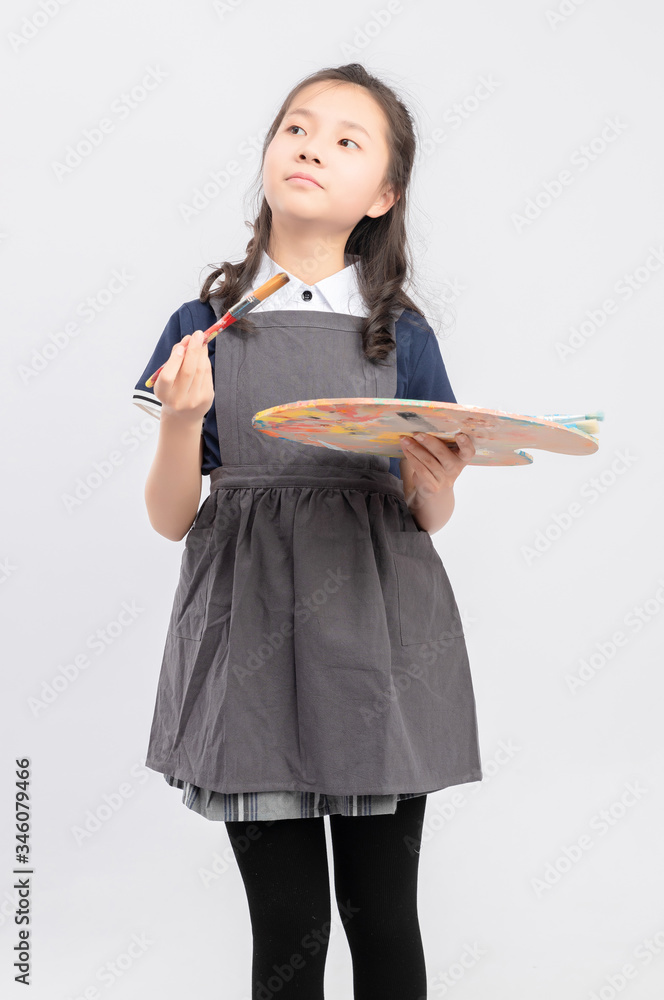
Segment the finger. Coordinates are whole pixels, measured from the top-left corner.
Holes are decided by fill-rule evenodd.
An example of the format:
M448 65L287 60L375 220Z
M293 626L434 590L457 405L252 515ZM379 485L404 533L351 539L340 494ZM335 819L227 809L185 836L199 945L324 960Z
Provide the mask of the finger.
M459 433L456 437L457 443L459 448L459 452L463 460L466 461L473 458L476 453L476 449L472 440L469 436L463 433Z
M427 435L425 449L437 459L446 471L452 472L460 461L464 461L463 450L463 437L460 431L454 440L448 442L433 436Z
M198 343L194 341L191 346L192 356L196 358L196 366L194 370L194 377L199 387L212 369L211 360L206 343L202 342Z
M155 382L155 388L164 375L163 383L173 383L180 369L186 354L186 342L189 335L181 341L173 345L170 356L163 366Z
M192 380L191 391L198 396L202 396L208 384L208 380L211 376L211 367L209 359L202 355Z
M452 472L458 459L457 453L451 450L447 443L440 439L431 435L426 435L422 441L417 444L418 449L416 453L421 462L429 469L432 475L435 473L437 467L441 464L446 472Z
M182 388L187 393L191 392L193 383L196 378L202 357L204 361L208 353L202 343L203 331L194 331L193 335L187 335L180 343L184 345L185 351L179 371L177 375L178 381L178 388Z
M415 484L420 489L426 489L427 485L435 489L438 484L434 469L434 464L438 461L425 449L421 447L416 455L414 448L407 449L407 457L412 469ZM427 461L425 454L430 457Z
M195 330L193 334L185 336L180 343L185 349L184 357L187 362L187 370L189 370L198 363L198 359L199 353L201 332Z

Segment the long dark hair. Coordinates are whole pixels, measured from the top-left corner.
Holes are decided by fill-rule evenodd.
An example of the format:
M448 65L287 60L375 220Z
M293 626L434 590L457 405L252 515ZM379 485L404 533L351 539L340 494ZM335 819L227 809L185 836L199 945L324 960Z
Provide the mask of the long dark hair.
M364 355L373 362L385 359L396 345L387 326L393 314L404 308L412 310L424 318L424 314L403 290L405 282L412 283L412 262L406 230L407 191L416 151L415 131L411 114L392 89L356 62L345 66L325 68L301 80L286 97L264 140L258 179L260 183L266 150L275 135L288 108L301 90L310 84L327 81L346 82L364 87L382 108L388 123L389 162L386 179L399 197L388 211L377 218L363 217L349 235L344 253L359 256L358 269L359 288L369 311L362 333ZM246 258L240 263L223 262L205 279L199 298L202 303L217 297L223 309L227 309L249 292L269 243L272 213L263 193L259 210L254 222L245 224L254 231L246 247ZM248 315L228 328L239 333L255 329ZM223 274L223 284L212 291L212 285Z

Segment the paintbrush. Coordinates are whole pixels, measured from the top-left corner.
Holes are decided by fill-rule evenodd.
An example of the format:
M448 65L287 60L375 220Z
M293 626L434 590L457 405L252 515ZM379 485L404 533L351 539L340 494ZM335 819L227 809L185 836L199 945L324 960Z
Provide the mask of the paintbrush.
M220 320L204 331L203 345L209 343L220 331L225 329L240 318L248 313L290 280L286 272L279 272L253 292L249 293L223 315ZM153 386L164 366L163 364L144 384L149 388Z

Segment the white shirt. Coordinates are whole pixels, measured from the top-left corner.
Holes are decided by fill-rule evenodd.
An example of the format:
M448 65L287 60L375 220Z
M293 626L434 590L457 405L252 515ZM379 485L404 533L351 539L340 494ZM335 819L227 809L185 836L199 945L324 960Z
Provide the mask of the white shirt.
M276 274L286 271L290 280L247 314L250 320L253 312L284 309L335 312L354 316L367 317L369 313L359 290L357 272L359 256L344 254L344 268L314 284L308 284L279 265L264 252L260 268L252 283L253 290L258 288Z
M359 256L344 254L344 269L310 286L286 270L290 280L248 313L249 319L254 312L273 310L301 310L333 312L361 317L367 317L368 313L359 289L357 274ZM133 392L132 402L154 417L161 417L161 402L155 398L153 389L147 390L143 382L160 367L159 361L151 360ZM264 252L259 270L246 294L262 285L271 277L285 270ZM160 341L163 355L162 365L168 360L173 345L172 336L177 335L177 341L183 336L181 327L177 325L177 334L171 325L178 315L174 314Z

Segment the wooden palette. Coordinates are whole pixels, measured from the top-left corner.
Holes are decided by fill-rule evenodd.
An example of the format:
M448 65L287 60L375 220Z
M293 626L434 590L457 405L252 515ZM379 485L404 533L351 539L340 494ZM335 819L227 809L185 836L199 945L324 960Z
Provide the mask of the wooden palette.
M568 455L590 455L598 450L597 433L605 414L601 412L579 415L563 415L527 416L491 409L431 401L351 397L314 399L281 404L257 412L251 420L254 428L272 437L333 449L403 458L404 454L399 441L400 436L421 432L435 434L454 451L459 451L453 436L463 430L472 440L477 452L469 464L481 466L511 466L532 464L532 456L520 449L530 447Z

